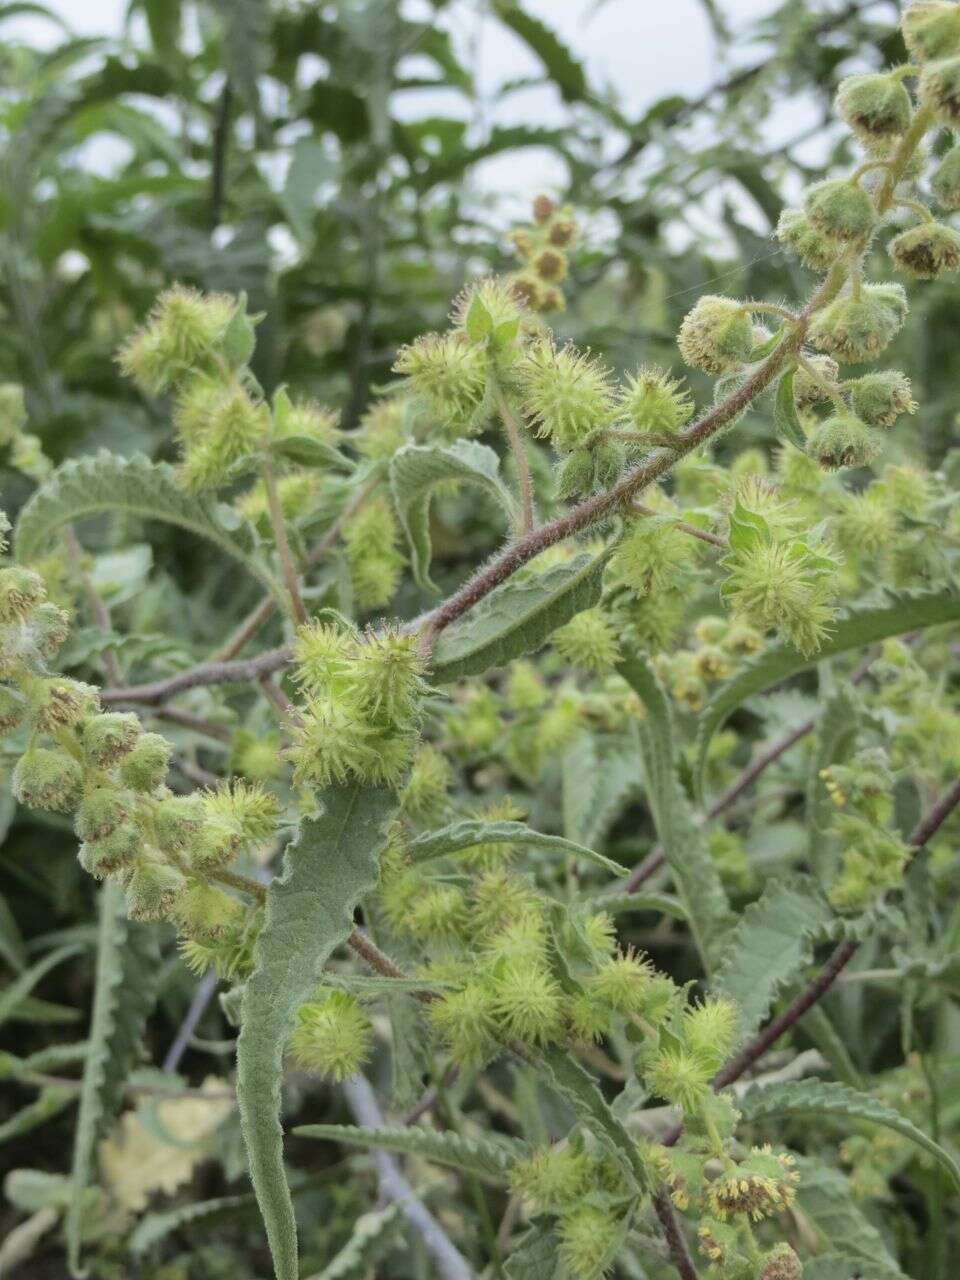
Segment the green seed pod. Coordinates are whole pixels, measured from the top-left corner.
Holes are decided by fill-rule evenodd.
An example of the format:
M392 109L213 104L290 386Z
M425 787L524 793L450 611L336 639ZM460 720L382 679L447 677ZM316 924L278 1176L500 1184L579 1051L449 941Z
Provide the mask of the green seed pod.
M60 729L73 727L88 716L95 715L99 709L98 692L92 687L81 682L61 677L38 682L30 698L30 714L34 726L38 731L51 734Z
M154 733L145 733L138 738L130 751L120 762L120 776L125 785L139 792L152 792L164 783L172 750L171 744L161 735Z
M470 981L462 990L446 994L431 1002L427 1009L427 1021L455 1062L467 1067L480 1066L496 1049L492 992L486 983Z
M850 179L830 179L817 183L808 189L805 195L804 207L814 229L842 244L848 244L863 240L870 235L876 224L876 213L869 195L858 182Z
M87 841L99 841L108 836L133 813L136 803L136 797L132 792L110 786L104 786L87 790L76 813L76 832L81 839Z
M556 1041L563 1032L563 995L560 986L548 971L528 962L507 960L495 969L493 987L494 991L493 1012L505 1038L532 1045L544 1045Z
M48 661L55 656L69 634L69 621L65 612L52 602L44 602L34 609L30 617L29 625L32 642L39 655Z
M0 623L10 623L22 620L37 606L43 602L46 594L43 581L39 575L31 570L17 566L11 566L0 571Z
M593 1162L587 1153L570 1145L558 1146L536 1151L529 1157L517 1161L510 1172L510 1187L513 1192L543 1209L554 1210L572 1204L589 1191L593 1173Z
M341 1082L358 1071L371 1054L372 1026L355 997L345 992L330 991L317 1000L302 1005L297 1012L297 1024L290 1041L290 1050L297 1063L309 1070L315 1071L337 1082Z
M558 1223L559 1256L574 1280L600 1280L609 1273L624 1239L625 1228L610 1212L587 1202L563 1214Z
M80 764L63 750L31 747L21 757L14 771L12 781L14 796L27 807L67 813L76 806L82 792L83 774Z
M194 846L200 836L205 820L203 802L199 793L186 796L169 796L162 799L156 809L154 822L158 846L166 853L182 852Z
M891 427L899 416L904 413L913 414L917 409L917 404L912 395L910 379L895 369L868 374L854 381L849 388L851 403L854 413L870 427Z
M796 372L793 385L795 403L798 409L808 408L830 399L821 383L813 378L803 367L799 367ZM820 378L829 385L836 384L839 374L839 367L834 359L824 355L808 357L807 361L816 371Z
M201 880L189 879L173 904L173 915L181 932L191 939L216 940L227 934L237 926L243 917L243 908L240 902L220 889Z
M578 448L570 452L562 459L557 474L557 494L562 499L570 499L589 493L594 485L594 464L592 451L587 448Z
M942 274L956 271L960 265L960 233L942 224L925 221L903 232L889 242L888 251L895 264L907 274L922 279L932 279Z
M936 200L943 208L953 211L960 209L960 146L954 146L943 158L931 177L931 187Z
M689 421L694 409L692 397L679 381L658 368L640 368L635 375L629 375L621 391L620 408L623 416L632 429L641 432L674 433Z
M27 423L27 414L25 409L23 387L17 384L9 383L0 385L0 447L9 446Z
M143 832L136 822L122 822L108 834L99 839L89 839L80 846L78 857L81 865L86 872L98 879L115 873L132 863L143 845Z
M840 83L836 102L838 113L862 140L869 145L878 140L900 135L909 127L912 115L912 105L909 93L899 78L891 75L873 73L850 76Z
M960 52L960 8L951 0L915 0L901 17L901 30L911 59L923 62L947 57Z
M678 345L682 356L686 363L712 374L722 373L748 360L754 347L754 326L750 314L735 300L718 296L708 295L701 297L682 322L678 336Z
M807 452L826 469L833 470L845 467L860 467L869 464L879 453L879 442L875 432L852 413L838 413L819 424L811 433L807 441Z
M483 426L488 374L485 349L471 343L463 332L456 331L448 334L427 334L401 349L394 364L394 371L408 377L413 389L431 413L439 420L436 426L455 435L474 432Z
M0 736L8 734L22 721L26 708L26 701L16 690L6 686L0 686Z
M787 1242L781 1242L762 1255L757 1280L803 1280L803 1265L792 1247Z
M801 209L785 208L781 214L776 230L777 239L788 249L809 269L820 274L827 272L835 261L839 251L837 243L815 228L806 214Z
M539 436L549 437L557 450L564 453L587 445L595 432L609 425L614 416L613 391L608 370L590 356L569 345L558 349L548 342L540 342L525 352L517 367L524 410Z
M140 722L135 713L114 713L102 713L87 721L83 728L82 739L85 754L89 762L101 768L110 768L116 765L133 750L141 734Z
M134 866L126 883L126 912L131 919L143 921L156 921L170 918L176 900L186 885L186 878L176 869L164 863L141 861Z
M859 298L849 295L839 298L816 314L809 330L809 340L813 346L842 362L857 363L872 359L879 355L896 335L902 326L907 310L906 297L901 287L894 285L874 285L863 287Z
M960 125L960 57L955 56L941 61L931 62L925 66L921 74L919 85L919 93L922 102L933 109L941 123L954 128Z

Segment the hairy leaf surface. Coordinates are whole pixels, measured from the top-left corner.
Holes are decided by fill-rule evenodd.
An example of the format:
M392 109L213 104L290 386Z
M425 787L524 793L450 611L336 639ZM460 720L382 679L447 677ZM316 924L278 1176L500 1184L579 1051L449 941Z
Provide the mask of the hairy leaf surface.
M482 844L509 843L542 849L547 852L567 855L589 861L618 876L628 875L627 869L606 856L563 837L536 832L523 823L512 821L485 822L466 818L439 831L417 837L409 846L409 854L414 863L424 862L459 852Z
M417 1126L375 1129L348 1125L320 1124L299 1127L293 1131L297 1136L329 1140L367 1149L380 1149L399 1154L418 1155L434 1162L452 1166L498 1182L503 1182L514 1162L528 1154L527 1145L518 1140L501 1137L467 1137L452 1131L439 1131Z

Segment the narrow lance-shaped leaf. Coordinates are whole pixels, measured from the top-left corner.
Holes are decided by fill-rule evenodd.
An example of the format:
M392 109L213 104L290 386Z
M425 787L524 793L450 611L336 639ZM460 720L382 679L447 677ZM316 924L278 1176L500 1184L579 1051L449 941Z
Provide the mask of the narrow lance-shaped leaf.
M774 643L749 662L719 688L700 716L696 773L698 790L702 788L702 776L711 739L730 714L750 698L827 658L864 647L889 637L960 619L960 594L952 588L920 593L888 594L882 603L852 609L838 621L818 652L812 656L804 655L787 643Z
M596 556L581 553L569 561L539 572L534 570L510 579L494 590L464 616L441 632L434 649L431 677L436 683L444 683L504 665L515 658L538 650L554 631L584 609L592 608L600 599L603 569L609 553Z
M526 1144L518 1140L501 1137L466 1137L452 1131L439 1132L432 1129L415 1126L396 1128L367 1128L348 1125L320 1124L297 1127L293 1132L300 1137L322 1139L367 1149L379 1149L401 1154L414 1155L498 1182L504 1182L514 1162L529 1154Z
M708 852L702 832L695 822L691 807L681 785L670 706L662 686L645 659L637 655L622 662L618 670L645 704L646 715L638 727L647 798L667 862L671 869L699 951L706 968L710 970L720 935L727 921L729 908L716 866Z
M804 1115L830 1116L868 1122L887 1127L922 1148L949 1174L956 1187L960 1191L960 1166L952 1155L898 1111L870 1095L838 1083L813 1080L751 1088L737 1104L746 1122L756 1121L775 1116Z
M324 809L321 817L303 822L298 840L286 850L283 874L268 887L265 924L257 942L255 968L245 987L237 1055L238 1099L252 1180L267 1232L277 1280L295 1280L298 1274L297 1239L292 1200L284 1172L279 1112L283 1049L295 1024L296 1009L314 993L325 961L350 933L354 908L376 885L379 854L384 842L383 827L396 802L389 789L356 785L327 789L322 798Z
M797 413L794 388L795 369L789 369L780 379L775 397L774 424L777 431L792 445L802 451L806 448L806 440Z
M504 843L517 844L540 849L550 853L569 856L592 862L613 874L624 876L628 874L628 869L592 849L561 837L537 832L522 823L513 821L484 822L465 818L438 831L417 837L409 846L409 855L414 863L423 862L450 855L478 845Z
M452 481L467 483L480 487L500 504L511 522L514 518L515 506L512 496L499 477L499 458L492 449L471 440L459 440L447 445L406 445L395 454L390 465L391 486L397 511L410 547L412 572L418 585L430 588L434 586L428 575L432 551L429 528L429 506L431 491L439 484Z

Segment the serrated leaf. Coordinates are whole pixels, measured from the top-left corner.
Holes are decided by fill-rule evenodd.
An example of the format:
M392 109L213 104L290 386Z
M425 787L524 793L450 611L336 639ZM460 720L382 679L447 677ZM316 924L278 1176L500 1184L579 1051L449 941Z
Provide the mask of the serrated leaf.
M596 556L581 553L566 563L553 566L542 572L511 578L489 594L463 617L440 633L433 653L431 677L434 682L445 683L482 672L539 649L553 632L583 610L593 607L600 599L603 571L609 552Z
M356 1221L349 1240L325 1268L309 1280L348 1280L352 1277L362 1277L371 1275L371 1269L391 1244L399 1223L400 1205L395 1203L384 1208L361 1215Z
M148 1213L140 1219L129 1238L129 1247L135 1256L145 1253L171 1233L196 1221L221 1215L256 1204L253 1195L236 1195L182 1205L168 1211Z
M370 1150L379 1149L399 1154L416 1155L436 1163L448 1165L496 1182L504 1182L514 1162L529 1154L529 1146L519 1140L502 1137L467 1137L450 1130L442 1131L415 1126L390 1128L369 1128L348 1125L321 1124L296 1127L293 1131L298 1137L318 1138Z
M568 840L583 841L582 833L586 828L595 809L595 800L600 774L596 739L594 734L584 731L577 736L564 752L562 764L563 831Z
M745 508L738 498L730 515L729 545L735 553L749 552L759 545L769 542L771 537L768 523L763 516Z
M0 1144L19 1137L51 1119L62 1111L76 1099L76 1093L73 1089L56 1086L51 1086L43 1089L35 1100L17 1111L0 1125Z
M390 461L390 482L398 515L410 546L411 566L415 581L422 587L435 589L428 575L432 551L429 529L429 506L431 491L436 485L452 481L472 484L481 488L498 502L512 522L515 514L515 505L511 494L499 477L500 459L492 449L471 440L459 440L449 445L404 445Z
M701 788L708 747L713 735L733 711L749 699L797 673L826 659L851 650L858 650L889 637L960 619L960 593L944 588L937 591L887 596L885 603L863 606L849 611L837 621L818 653L807 657L785 642L772 645L742 667L735 676L720 686L701 714L699 722L696 776L698 792Z
M300 466L334 469L345 472L351 472L355 469L353 462L331 445L309 436L291 435L280 437L271 442L270 453L276 458L292 462Z
M294 1026L297 1007L313 994L328 956L350 933L355 905L376 886L379 854L384 842L383 827L396 802L392 792L382 787L345 786L323 792L323 815L303 822L298 840L285 851L283 875L272 881L267 891L265 923L257 941L254 972L245 984L237 1058L238 1100L252 1179L271 1248L277 1280L295 1280L298 1274L297 1237L292 1201L284 1173L281 1124L279 1117L283 1049Z
M136 518L160 520L184 528L207 539L241 563L276 596L280 590L257 550L255 536L247 522L240 521L229 531L219 517L217 505L208 499L187 495L176 484L174 469L165 463L154 463L142 455L123 458L103 450L62 464L36 491L20 511L15 533L15 553L19 560L28 562L39 557L63 524L105 512L120 512Z
M86 1193L93 1167L96 1146L105 1125L119 1108L123 1095L123 1086L135 1060L144 1025L154 1001L160 970L156 930L151 925L141 925L126 918L123 892L114 881L107 881L100 895L96 971L92 1013L74 1142L71 1175L71 1197L66 1219L68 1262L72 1274L79 1275L80 1253L84 1216L88 1204Z
M771 880L765 887L760 897L743 911L736 925L724 938L711 986L715 993L728 996L736 1002L739 1010L739 1033L742 1040L752 1036L765 1020L780 989L794 977L811 958L814 937L833 914L815 882L809 878L797 877L789 881Z
M642 795L643 781L639 739L635 728L628 732L605 735L599 741L599 761L592 812L584 830L582 842L592 846L598 844L631 802Z
M483 844L513 843L579 858L593 863L616 875L623 876L628 874L628 869L591 849L559 836L542 834L519 822L511 821L485 822L466 818L438 831L420 836L411 842L408 851L413 863L425 862Z
M660 682L645 659L637 655L622 662L618 669L643 702L646 712L638 727L647 799L667 862L671 869L699 951L707 970L711 969L717 945L729 915L729 907L716 866L708 851L702 831L696 824L690 804L681 784L670 704Z
M19 974L15 979L0 992L0 1026L15 1015L16 1011L46 974L65 960L76 954L82 949L80 945L73 943L56 949Z
M799 1208L825 1249L854 1258L869 1277L868 1266L877 1267L884 1280L905 1280L880 1233L864 1214L855 1200L849 1181L840 1171L813 1159L797 1158L800 1181L797 1192ZM809 1263L804 1263L805 1280Z
M759 1121L773 1116L796 1115L830 1116L874 1123L890 1129L922 1148L946 1171L960 1191L960 1164L942 1147L898 1111L869 1095L839 1083L814 1080L802 1081L751 1088L737 1103L745 1121Z
M596 1082L586 1069L563 1048L552 1046L537 1056L536 1068L542 1075L544 1083L554 1090L567 1104L592 1135L598 1139L633 1177L639 1189L644 1190L647 1185L647 1175L636 1143L606 1102Z
M615 891L602 894L593 894L579 900L583 905L595 906L597 910L602 910L614 916L631 911L646 912L653 912L682 920L688 919L686 909L678 898L668 894L655 892L639 892L624 894L619 894Z
M806 439L797 413L794 389L795 367L784 373L778 384L775 398L774 415L774 427L791 445L802 451L806 449Z
M528 1232L524 1235L506 1263L505 1273L509 1280L554 1280L561 1274L558 1253L558 1243L554 1221L535 1222Z
M588 96L587 80L583 67L554 33L543 22L525 12L515 0L497 0L496 11L500 20L516 34L531 50L541 62L547 75L557 85L564 102L584 101Z

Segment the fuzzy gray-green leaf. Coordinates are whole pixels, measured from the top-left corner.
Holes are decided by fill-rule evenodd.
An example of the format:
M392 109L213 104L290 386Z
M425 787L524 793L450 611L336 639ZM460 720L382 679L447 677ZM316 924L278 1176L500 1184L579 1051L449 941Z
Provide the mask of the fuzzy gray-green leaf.
M295 1024L296 1009L314 992L327 957L350 933L355 905L376 886L379 853L384 842L383 827L396 802L387 788L347 786L328 789L322 796L322 816L302 823L299 839L286 850L283 875L272 882L267 892L266 921L257 943L254 972L245 986L237 1058L238 1098L251 1175L267 1231L277 1280L295 1280L298 1274L297 1239L292 1200L285 1178L279 1112L283 1049Z
M452 1131L440 1131L418 1126L374 1129L348 1125L320 1124L299 1127L293 1131L298 1137L317 1138L372 1150L380 1149L399 1154L417 1155L434 1162L451 1166L497 1182L504 1182L514 1162L529 1154L526 1144L518 1140L501 1137L466 1137Z
M569 856L592 862L612 874L623 876L628 874L628 869L590 848L558 836L536 832L523 823L512 821L483 822L479 820L465 819L454 823L438 831L417 837L409 846L409 853L413 862L423 862L453 854L478 845L504 843L517 844L540 849L550 853Z
M452 481L470 483L483 489L503 507L509 519L513 519L515 506L512 496L499 477L499 458L493 450L474 441L464 439L445 445L406 445L395 454L390 464L390 480L397 512L409 543L413 576L418 585L429 588L435 586L428 577L432 551L429 528L429 506L431 491L436 485Z
M434 650L431 676L436 683L444 683L504 665L515 658L538 650L553 632L582 610L593 607L600 599L603 569L609 554L592 555L581 553L565 563L511 578L491 592L463 617L440 633Z

